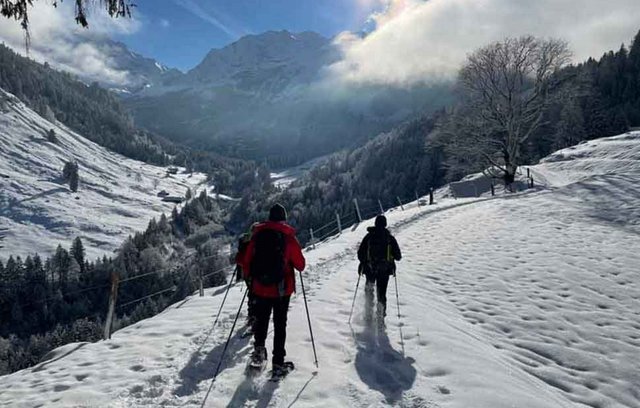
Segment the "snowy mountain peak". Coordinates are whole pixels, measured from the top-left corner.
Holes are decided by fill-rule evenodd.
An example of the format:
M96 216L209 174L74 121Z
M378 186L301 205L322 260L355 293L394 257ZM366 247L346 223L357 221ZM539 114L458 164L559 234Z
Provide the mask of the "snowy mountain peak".
M211 50L201 63L189 72L188 76L204 82L218 82L231 79L245 72L257 72L281 68L291 76L288 80L292 83L298 75L294 74L301 69L313 70L315 72L323 65L331 60L325 60L328 56L327 52L331 41L313 32L292 33L285 31L269 31L261 34L246 36L223 48Z

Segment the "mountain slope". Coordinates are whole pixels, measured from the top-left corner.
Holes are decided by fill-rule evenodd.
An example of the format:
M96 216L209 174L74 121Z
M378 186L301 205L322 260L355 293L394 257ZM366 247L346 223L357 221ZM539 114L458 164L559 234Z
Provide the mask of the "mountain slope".
M110 253L119 246L128 235L144 229L150 219L164 213L170 213L174 204L163 202L155 194L163 189L173 195L183 196L188 187L194 188L206 181L203 174L166 176L166 168L150 165L123 157L88 140L58 122L52 123L35 113L12 95L0 89L0 229L7 229L0 258L34 253L51 254L59 243L67 246L74 237L80 236L85 243L88 255L92 257ZM77 161L79 165L80 190L73 194L62 180L62 169L66 161ZM57 138L57 143L47 142L47 134L52 128Z
M397 315L392 285L386 331L367 326L363 319L364 302L361 283L352 327L346 323L356 282L355 248L365 229L361 225L307 252L309 264L305 281L320 365L315 369L302 298L294 298L289 319L288 355L297 362L297 370L278 386L243 374L251 343L236 333L205 406L321 406L480 407L640 407L638 392L640 284L635 268L640 263L638 223L609 218L621 206L637 217L640 175L640 133L593 141L555 154L531 170L544 186L520 195L453 200L439 194L437 206L390 211L389 222L405 252L398 271L400 321ZM120 407L157 406L201 406L242 296L243 286L239 284L231 290L219 327L212 328L212 317L223 298L224 287L209 289L204 297L192 297L157 316L116 332L111 341L64 346L38 366L0 378L0 402L18 407L42 404L56 406L94 405Z
M70 74L52 69L47 63L41 64L21 56L3 44L0 47L0 88L16 96L30 108L51 121L57 120L100 145L129 157L158 164L166 164L166 157L164 149L165 144L154 136L133 126L132 119L116 96L94 83L88 85Z

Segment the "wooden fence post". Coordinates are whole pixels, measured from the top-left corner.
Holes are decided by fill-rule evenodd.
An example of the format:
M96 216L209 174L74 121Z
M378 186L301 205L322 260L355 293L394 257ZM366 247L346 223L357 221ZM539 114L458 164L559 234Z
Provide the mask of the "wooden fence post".
M338 212L336 212L336 218L338 230L338 235L340 235L342 230L342 228L340 216Z
M491 195L494 196L495 196L495 188L493 180L492 179L491 186Z
M200 267L198 268L199 272L199 295L200 297L204 297L203 279L202 268L203 267Z
M404 207L402 202L400 198L401 197L397 197L397 199L402 211L404 211Z
M431 187L429 193L429 205L433 205L434 204L434 200L433 187Z
M381 202L379 198L378 201L378 202L380 210L380 214L384 214L385 212L384 207L383 207Z
M116 271L112 271L111 276L111 287L109 300L109 304L105 323L103 340L107 340L111 338L111 334L113 319L115 312L115 307L117 300L118 289L119 283L119 276Z
M310 234L312 247L313 249L317 248L315 246L315 240L314 233L312 228L310 228Z
M415 192L416 200L418 207L420 207L421 206L418 192L416 190Z
M356 211L356 214L358 219L358 223L360 223L362 222L362 218L360 210L358 203L357 198L354 198L354 203Z

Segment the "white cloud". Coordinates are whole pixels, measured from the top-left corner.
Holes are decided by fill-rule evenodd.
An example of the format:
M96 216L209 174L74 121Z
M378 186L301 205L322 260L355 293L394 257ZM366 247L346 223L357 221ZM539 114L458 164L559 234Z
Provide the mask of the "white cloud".
M172 0L178 5L182 7L193 15L214 26L226 34L234 40L242 36L250 33L250 30L240 26L238 23L229 16L210 6L205 8L195 0Z
M89 16L89 28L83 28L75 24L72 2L59 3L56 9L46 2L36 2L30 12L30 28L31 44L28 56L40 62L49 62L52 66L79 76L87 80L94 80L113 84L124 85L128 82L128 72L118 69L100 44L100 40L107 38L113 34L131 34L140 29L140 21L135 18L110 18L103 9L92 10ZM17 21L3 19L0 29L0 39L19 53L26 55L25 34Z
M168 19L161 19L160 22L161 27L164 28L168 28L172 25L171 24Z
M381 83L406 86L420 82L430 82L453 77L469 52L488 43L510 36L529 34L544 37L559 37L568 40L576 61L581 61L591 56L598 57L607 50L618 48L622 42L629 43L640 27L640 0L426 0L357 0L362 7L369 7L375 4L386 4L386 10L370 16L376 23L377 29L364 39L345 33L337 37L336 41L343 49L345 59L329 68L332 77L349 82L370 84Z

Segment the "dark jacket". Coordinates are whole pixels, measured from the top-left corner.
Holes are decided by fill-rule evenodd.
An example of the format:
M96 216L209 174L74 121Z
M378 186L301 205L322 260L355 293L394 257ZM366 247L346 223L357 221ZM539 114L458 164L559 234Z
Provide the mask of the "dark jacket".
M391 266L389 273L391 274L395 274L395 261L399 261L402 257L400 249L397 241L386 228L374 227L370 227L366 230L369 231L360 244L358 251L358 258L366 274L370 268L376 268L378 263L385 263ZM386 254L382 255L383 260L381 261L376 260L370 253L370 242L373 240L386 243Z
M285 284L284 289L284 293L280 295L277 285L264 285L256 280L252 280L251 291L258 296L268 298L276 298L281 296L290 296L295 290L295 275L294 268L300 271L305 270L306 262L301 247L295 236L295 229L284 222L278 222L268 221L258 225L252 230L254 238L259 231L266 229L270 229L278 231L284 234L286 239L285 260L286 267L284 280ZM240 262L242 267L245 279L248 279L251 275L250 267L254 252L255 243L253 238L252 238Z

